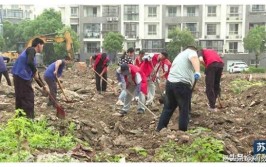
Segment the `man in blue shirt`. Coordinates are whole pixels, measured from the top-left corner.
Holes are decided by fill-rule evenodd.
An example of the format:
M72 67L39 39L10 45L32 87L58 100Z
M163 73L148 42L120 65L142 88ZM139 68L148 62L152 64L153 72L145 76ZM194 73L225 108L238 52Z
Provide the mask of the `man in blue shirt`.
M67 64L71 63L71 58L68 56L66 56L65 59L59 60L56 61L49 65L44 73L44 79L46 82L49 88L51 95L52 96L54 100L56 100L57 88L56 82L56 78L61 77L63 72L63 70L66 65ZM49 97L49 102L46 104L49 106L53 105L55 108L55 102L51 99Z
M4 61L7 60L8 63L10 59L7 57L0 56L0 82L1 84L2 74L4 75L9 86L11 86L11 82L9 77L8 72L6 65Z
M32 79L33 77L40 87L43 87L44 90L47 90L46 86L41 82L38 73L37 68L36 57L36 53L41 53L43 49L44 42L43 40L39 38L35 38L32 42L32 46L24 50L20 55L16 61L12 69L13 79L14 79L15 97L15 103L16 109L23 109L26 114L26 118L34 119L34 92L32 86Z

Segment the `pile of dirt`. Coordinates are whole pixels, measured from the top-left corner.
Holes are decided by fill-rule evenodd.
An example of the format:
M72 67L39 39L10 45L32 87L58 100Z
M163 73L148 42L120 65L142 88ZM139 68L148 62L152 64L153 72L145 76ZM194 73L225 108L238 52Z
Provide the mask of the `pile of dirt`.
M104 94L100 94L96 93L94 77L93 72L88 70L82 73L68 68L64 73L62 79L62 84L66 91L67 96L75 103L64 103L64 97L59 90L59 104L62 105L67 113L65 122L74 122L76 125L76 137L83 141L88 142L96 153L108 153L112 155L122 155L126 157L126 161L139 162L151 162L157 150L166 142L171 139L181 144L193 141L196 136L188 133L177 130L171 130L178 117L178 109L169 124L169 128L163 130L159 133L155 131L158 122L148 110L143 114L136 114L136 102L132 103L131 110L125 117L113 116L120 110L121 106L115 106L118 96L113 93L111 88L117 87L116 82L112 82L114 85L108 85L108 91ZM251 153L253 149L252 145L255 139L265 139L266 130L263 125L266 123L265 115L266 116L264 97L265 93L264 87L253 87L239 94L235 94L230 88L230 83L236 77L225 73L221 83L222 88L221 101L223 108L216 113L210 113L207 109L207 99L205 93L204 77L198 82L192 96L192 106L191 119L189 123L189 130L200 127L207 128L212 131L203 135L209 135L225 142L224 154L235 154L240 153L244 154ZM67 125L60 120L55 115L55 109L46 106L48 99L35 89L35 108L36 118L45 115L49 118L49 123L54 126L60 129L63 133ZM14 114L14 106L15 102L13 97L8 97L1 84L1 100L6 103L6 107L0 107L1 116L0 121L4 122ZM156 103L148 108L159 117L163 107L158 101L159 95L157 95ZM147 157L137 155L132 149L136 147L144 148L149 153ZM110 68L108 76L111 80L115 81L115 69ZM88 157L85 161L91 161Z

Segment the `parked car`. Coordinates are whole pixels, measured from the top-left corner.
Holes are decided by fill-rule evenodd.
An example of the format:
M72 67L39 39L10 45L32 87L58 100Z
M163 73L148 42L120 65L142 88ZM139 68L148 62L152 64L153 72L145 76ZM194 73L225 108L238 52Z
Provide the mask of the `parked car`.
M236 73L248 70L248 65L244 62L236 62L232 63L229 67L229 73Z

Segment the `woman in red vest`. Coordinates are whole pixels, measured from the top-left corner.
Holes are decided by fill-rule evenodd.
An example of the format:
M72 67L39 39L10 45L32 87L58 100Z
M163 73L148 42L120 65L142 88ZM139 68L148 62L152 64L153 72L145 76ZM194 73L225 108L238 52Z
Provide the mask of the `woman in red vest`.
M91 56L90 61L92 67L92 63L94 59L93 69L98 73L95 73L96 83L96 88L99 94L106 91L107 87L107 81L106 83L107 77L107 68L109 64L109 58L108 58L106 53L98 53L97 55ZM100 79L102 78L106 79L104 80Z
M142 59L146 60L141 64L140 70L143 71L147 78L148 86L148 93L146 105L149 105L153 103L153 101L155 94L155 90L156 86L155 86L154 82L157 82L156 78L157 78L160 67L161 69L162 67L163 73L161 76L161 78L163 78L167 79L170 70L171 64L171 62L166 58L168 58L168 54L165 52L161 52L163 53L152 53L147 56L143 56L145 57Z
M130 108L131 102L136 92L136 96L135 98L138 102L137 113L140 114L144 113L145 109L146 108L142 105L145 105L145 95L147 95L147 83L146 78L144 74L137 66L131 64L127 64L125 63L120 66L120 75L122 79L122 87L127 93L126 92L125 102L123 107L120 112L121 115L123 115L127 114Z
M145 54L145 52L143 51L139 51L139 54L136 58L134 62L134 66L135 65L139 67L140 67L143 61L143 59L142 59Z
M220 92L220 82L223 69L224 63L220 56L219 55L215 50L209 49L202 49L202 50L198 52L199 58L201 62L205 67L205 71L206 77L205 76L206 90L206 94L209 102L209 106L208 110L214 112L218 111L217 110L217 108L215 106L216 100Z

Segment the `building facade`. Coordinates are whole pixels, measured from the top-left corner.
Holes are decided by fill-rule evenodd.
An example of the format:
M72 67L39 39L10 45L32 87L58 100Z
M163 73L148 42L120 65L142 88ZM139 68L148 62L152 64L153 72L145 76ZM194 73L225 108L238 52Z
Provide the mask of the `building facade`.
M156 4L152 5L138 4L130 4L112 5L105 4L101 5L77 5L59 6L64 24L71 26L80 36L81 48L80 52L82 60L86 60L92 55L102 50L103 37L108 31L119 32L125 37L124 50L130 47L137 49L141 49L147 52L159 52L166 49L165 48L170 39L168 37L169 32L176 27L190 30L191 32L202 47L215 49L220 53L224 55L246 54L243 45L243 39L251 28L258 25L266 25L266 4L246 5L241 4L237 5L222 4L210 5L168 5ZM253 62L247 62L249 65Z

